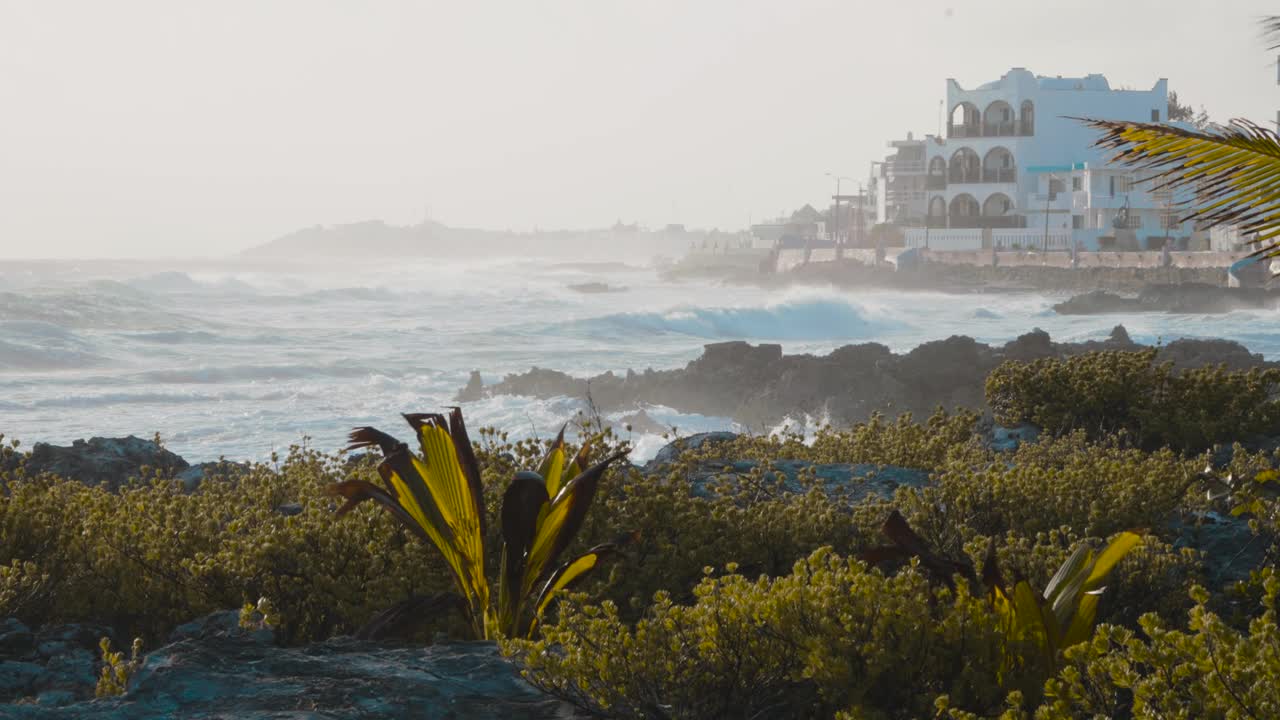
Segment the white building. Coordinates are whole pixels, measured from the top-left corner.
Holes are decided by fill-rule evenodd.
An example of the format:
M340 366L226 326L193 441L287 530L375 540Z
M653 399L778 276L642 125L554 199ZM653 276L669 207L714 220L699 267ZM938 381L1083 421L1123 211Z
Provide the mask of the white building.
M929 137L926 142L926 227L907 230L907 245L944 249L1014 248L1093 249L1110 247L1144 249L1170 244L1185 245L1192 227L1177 224L1171 197L1135 176L1132 170L1108 163L1108 151L1094 147L1099 132L1072 118L1087 118L1167 122L1167 80L1161 79L1149 90L1113 90L1102 74L1076 78L1037 76L1022 68L1014 68L997 81L966 91L954 79L948 80L947 104L951 111L946 138Z

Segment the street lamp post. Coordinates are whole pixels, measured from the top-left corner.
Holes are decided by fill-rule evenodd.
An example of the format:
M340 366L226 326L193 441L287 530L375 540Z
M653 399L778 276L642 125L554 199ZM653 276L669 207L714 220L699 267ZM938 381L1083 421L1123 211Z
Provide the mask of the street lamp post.
M852 178L845 176L838 176L827 171L826 176L835 179L836 183L836 190L834 198L835 202L835 207L834 228L832 234L834 243L839 247L839 227L840 205L841 199L840 184L842 180L852 180Z

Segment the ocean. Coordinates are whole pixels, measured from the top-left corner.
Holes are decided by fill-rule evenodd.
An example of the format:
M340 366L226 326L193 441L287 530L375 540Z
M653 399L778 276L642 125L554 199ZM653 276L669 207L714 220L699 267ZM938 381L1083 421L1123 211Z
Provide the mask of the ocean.
M387 260L336 264L294 262L62 261L11 263L0 269L0 433L24 441L66 444L80 437L160 434L168 447L190 461L263 459L300 441L329 452L340 449L351 426L371 424L407 438L399 413L432 411L448 405L475 369L489 382L537 366L581 375L679 367L700 355L703 344L727 340L781 343L787 352L825 353L846 343L880 342L899 352L958 333L997 344L1039 327L1061 342L1105 337L1116 324L1124 324L1135 341L1153 343L1183 337L1221 337L1237 340L1270 359L1280 358L1274 311L1237 312L1225 315L1141 315L1057 316L1050 307L1064 296L1032 294L951 294L803 287L765 289L699 280L665 282L642 263L569 263L553 259L491 258L481 261ZM586 406L582 398L499 397L463 405L471 429L492 425L516 437L549 436ZM667 407L647 406L650 417L683 433L736 428L730 419L683 414ZM666 442L657 434L636 433L634 461L651 456ZM606 283L611 292L583 294L570 285ZM606 412L615 421L638 407Z

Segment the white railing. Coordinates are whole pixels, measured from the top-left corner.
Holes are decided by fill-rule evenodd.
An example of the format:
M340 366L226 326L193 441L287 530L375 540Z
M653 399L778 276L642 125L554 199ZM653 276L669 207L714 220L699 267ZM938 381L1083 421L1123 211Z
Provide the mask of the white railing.
M909 228L906 232L905 243L907 247L926 248L943 251L980 250L983 246L983 229Z
M1022 249L1029 250L1043 250L1046 246L1046 235L1043 230L1039 231L1029 229L998 229L992 231L991 241L993 246L998 250ZM1047 238L1047 245L1049 250L1068 250L1072 243L1072 233L1068 231L1049 231Z

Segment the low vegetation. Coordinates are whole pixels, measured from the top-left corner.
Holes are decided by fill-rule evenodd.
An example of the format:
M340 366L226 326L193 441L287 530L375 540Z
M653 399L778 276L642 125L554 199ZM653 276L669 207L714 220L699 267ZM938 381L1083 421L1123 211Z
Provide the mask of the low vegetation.
M1064 359L1046 358L1027 363L1007 361L990 374L986 382L986 399L998 423L1012 425L1028 422L1056 435L1081 430L1093 439L1119 434L1138 447L1152 449L1167 447L1177 451L1200 452L1220 442L1231 442L1255 435L1280 433L1280 404L1276 397L1280 386L1280 369L1229 371L1219 366L1177 370L1171 363L1157 362L1157 348L1138 351L1105 351L1088 353Z
M624 454L628 446L609 432L577 427L590 446L573 448L563 439L513 442L497 430L481 429L471 443L457 417L411 416L421 455L376 431L358 430L354 442L380 451L333 456L300 446L278 459L205 480L194 493L154 472L114 493L69 479L9 473L0 496L0 613L32 624L93 621L155 648L179 624L213 611L237 608L289 645L355 632L425 642L434 636L500 638L532 683L598 716L621 717L1174 717L1175 698L1205 709L1195 717L1266 717L1270 707L1253 689L1274 678L1274 564L1278 514L1274 456L1240 447L1216 450L1218 468L1186 446L1152 448L1126 428L1089 429L1072 421L1009 454L986 447L979 415L964 412L824 429L814 437L751 437L688 449L656 473L602 461ZM1250 579L1240 583L1212 576L1204 553L1189 546L1187 530L1208 517L1231 518L1233 512L1252 527L1251 544L1271 551ZM931 477L928 484L869 494L857 492L862 479L833 483L805 464L911 467ZM899 517L925 551L883 554L885 518ZM555 515L558 498L574 496L593 469L590 494L570 525ZM577 559L601 560L602 545L613 552L570 592L562 581ZM123 656L104 667L107 694L126 668ZM555 551L530 564L542 532ZM777 470L781 461L803 461L794 479ZM705 491L690 492L692 476L704 477ZM567 599L549 604L546 587Z

